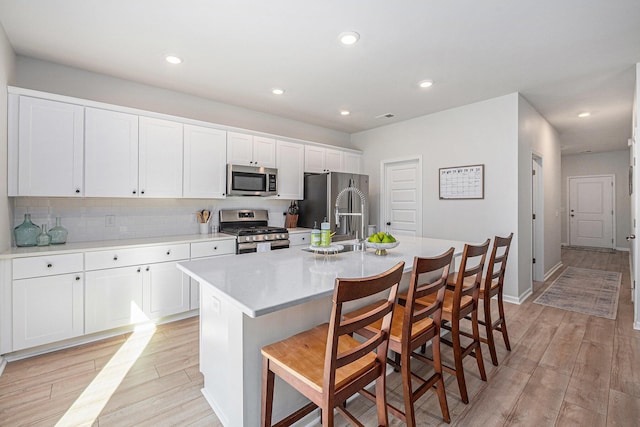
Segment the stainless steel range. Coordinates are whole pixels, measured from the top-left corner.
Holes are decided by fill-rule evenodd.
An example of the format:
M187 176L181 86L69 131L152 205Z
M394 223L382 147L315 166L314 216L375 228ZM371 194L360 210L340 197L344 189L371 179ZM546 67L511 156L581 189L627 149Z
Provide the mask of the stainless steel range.
M236 254L256 252L262 247L266 248L270 247L271 250L289 248L289 237L287 228L268 226L268 210L219 210L219 220L220 232L233 235L237 237Z

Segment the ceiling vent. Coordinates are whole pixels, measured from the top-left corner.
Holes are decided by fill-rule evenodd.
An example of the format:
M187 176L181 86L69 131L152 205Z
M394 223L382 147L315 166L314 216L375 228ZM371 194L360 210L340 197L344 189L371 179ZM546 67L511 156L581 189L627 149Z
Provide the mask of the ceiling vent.
M386 113L375 117L378 119L383 118L385 118L389 119L395 117L395 115L391 113Z

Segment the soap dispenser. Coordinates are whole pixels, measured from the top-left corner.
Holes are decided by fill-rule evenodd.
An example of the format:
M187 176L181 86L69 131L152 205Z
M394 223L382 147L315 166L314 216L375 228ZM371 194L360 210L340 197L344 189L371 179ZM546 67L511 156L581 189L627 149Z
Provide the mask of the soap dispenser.
M317 225L317 221L314 221L314 225L312 230L311 233L311 246L313 247L317 247L321 245L321 233L320 229L318 229Z

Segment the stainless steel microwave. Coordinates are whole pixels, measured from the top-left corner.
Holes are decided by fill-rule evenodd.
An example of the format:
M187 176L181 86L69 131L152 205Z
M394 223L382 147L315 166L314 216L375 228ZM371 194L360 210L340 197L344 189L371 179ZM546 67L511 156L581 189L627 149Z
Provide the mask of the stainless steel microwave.
M271 168L249 166L228 164L227 169L227 196L272 196L277 195L277 169Z

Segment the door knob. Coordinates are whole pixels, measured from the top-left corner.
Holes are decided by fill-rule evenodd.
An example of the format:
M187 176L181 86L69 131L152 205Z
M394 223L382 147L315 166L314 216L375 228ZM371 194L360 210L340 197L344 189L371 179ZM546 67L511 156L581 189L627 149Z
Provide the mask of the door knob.
M575 215L574 214L570 214L571 217L575 217Z
M628 235L626 238L627 242L628 241L632 240L636 238L635 234L630 234L632 235Z
M386 225L389 226L391 225L391 222L387 222Z

